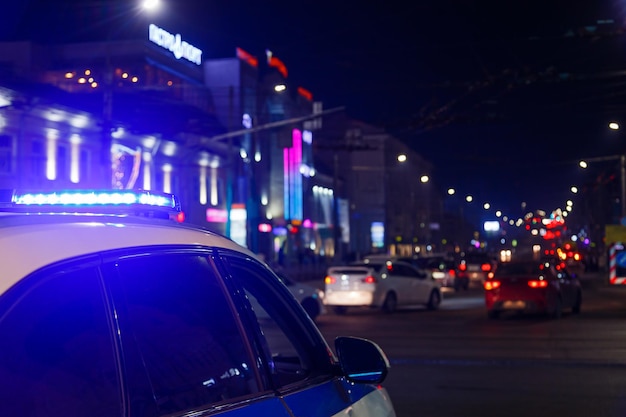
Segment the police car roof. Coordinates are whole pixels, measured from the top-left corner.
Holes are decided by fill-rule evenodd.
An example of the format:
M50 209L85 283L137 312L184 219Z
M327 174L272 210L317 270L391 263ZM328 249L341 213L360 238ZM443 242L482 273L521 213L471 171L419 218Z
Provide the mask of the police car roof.
M13 210L4 211L0 208L0 251L2 259L2 273L0 277L0 295L25 276L40 268L55 262L74 257L110 250L145 246L164 245L177 245L228 248L255 257L252 252L221 235L196 227L158 218L130 215L123 210L118 214L107 213L99 214L95 208L86 212L65 208L57 212L48 207L44 211L38 206L29 211L25 209L17 212Z

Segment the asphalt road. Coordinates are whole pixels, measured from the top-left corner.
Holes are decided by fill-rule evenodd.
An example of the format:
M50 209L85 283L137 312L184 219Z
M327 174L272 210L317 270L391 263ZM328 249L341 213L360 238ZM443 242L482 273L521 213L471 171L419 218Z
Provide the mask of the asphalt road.
M593 417L626 415L626 287L609 286L606 274L584 275L584 297L582 313L578 315L567 312L558 320L537 316L509 316L496 320L487 319L482 290L476 289L459 293L445 293L440 311L429 311L421 306L405 309L390 315L371 310L352 311L344 316L328 314L319 318L319 328L330 344L337 335L350 335L368 338L377 342L387 354L391 363L390 373L384 384L394 402L398 417L420 416L437 417L466 416L544 416Z

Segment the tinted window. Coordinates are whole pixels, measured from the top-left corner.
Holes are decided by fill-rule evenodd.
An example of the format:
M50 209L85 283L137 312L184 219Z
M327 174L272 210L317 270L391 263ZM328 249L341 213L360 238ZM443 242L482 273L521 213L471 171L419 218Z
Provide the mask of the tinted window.
M568 272L565 270L559 270L557 273L557 277L560 279L569 280L573 280L573 276Z
M394 263L391 270L390 269L390 274L394 276L417 277L417 271L410 267L409 266L400 264Z
M491 263L493 260L493 258L486 254L482 253L467 253L463 258L466 262L467 263L479 264L486 263Z
M417 267L421 269L425 269L429 267L434 263L432 262L436 262L440 260L440 258L434 258L428 257L426 258L419 258L408 260L406 261L408 261Z
M15 298L18 302L6 303L11 292L4 295L0 317L0 410L0 416L39 416L54 417L117 416L121 415L120 391L112 339L97 273L95 269L90 268L48 276L39 274L24 282L29 288Z
M543 264L535 263L537 262L527 263L517 263L503 263L498 266L497 270L498 276L513 275L539 275L550 271L550 268L545 268Z
M384 272L386 268L386 263L367 262L365 263L354 263L349 266L353 266L370 268L377 272Z
M117 265L120 278L121 295L125 308L120 314L120 320L125 322L122 333L126 344L135 344L142 365L152 388L155 405L160 416L192 409L203 408L251 394L258 389L254 369L255 363L246 352L247 344L239 331L239 327L221 284L205 256L186 254L161 254L122 260ZM132 395L134 402L146 397L145 393L135 391ZM134 386L142 386L136 373L132 372Z
M244 291L251 307L241 312L261 330L255 335L260 350L266 353L265 363L275 386L282 387L312 378L331 374L330 359L325 343L317 330L312 324L307 314L275 276L260 264L252 259L235 256L226 256L224 260L234 285Z

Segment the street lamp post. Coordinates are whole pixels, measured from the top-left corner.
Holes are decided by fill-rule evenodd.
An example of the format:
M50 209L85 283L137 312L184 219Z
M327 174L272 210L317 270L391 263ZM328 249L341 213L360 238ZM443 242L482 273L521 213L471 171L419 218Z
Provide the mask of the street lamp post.
M583 160L578 163L581 168L587 168L587 162L597 162L617 160L619 159L620 163L620 208L621 206L620 214L622 218L626 217L626 157L625 153L620 155L612 155L600 157L591 158Z
M619 155L620 161L620 190L621 218L624 218L626 215L626 155L624 154ZM613 121L608 124L609 129L614 130L620 130L621 128L620 124Z

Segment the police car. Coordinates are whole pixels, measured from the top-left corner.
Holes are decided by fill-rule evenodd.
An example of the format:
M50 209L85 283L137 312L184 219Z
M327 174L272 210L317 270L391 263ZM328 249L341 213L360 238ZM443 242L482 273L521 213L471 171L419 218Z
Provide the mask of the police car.
M0 402L0 416L90 417L221 416L392 416L396 415L386 389L380 385L388 373L389 363L381 349L373 341L351 337L337 337L332 350L308 315L275 273L252 253L228 239L208 231L173 221L180 213L179 201L173 195L119 190L115 191L74 191L50 193L0 193Z

